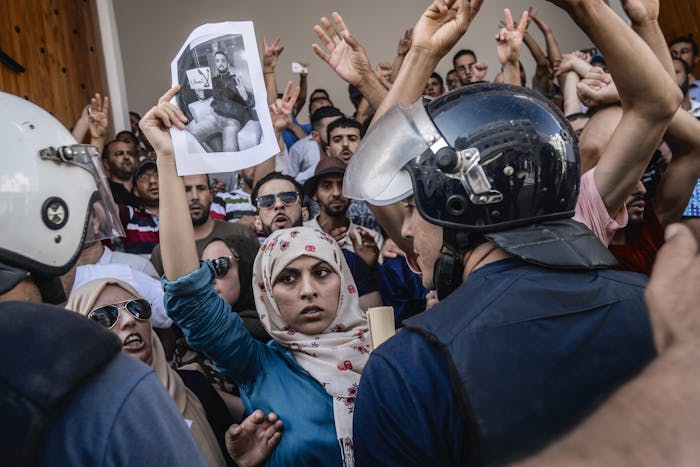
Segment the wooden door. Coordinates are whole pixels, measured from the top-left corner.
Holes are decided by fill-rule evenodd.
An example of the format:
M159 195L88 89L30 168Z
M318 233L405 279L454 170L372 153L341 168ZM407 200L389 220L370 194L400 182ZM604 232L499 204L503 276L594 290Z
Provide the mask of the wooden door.
M92 95L96 92L106 93L107 84L99 32L96 0L1 0L0 5L0 50L24 68L24 72L16 71L6 64L0 63L0 90L23 97L51 112L68 128L72 127Z

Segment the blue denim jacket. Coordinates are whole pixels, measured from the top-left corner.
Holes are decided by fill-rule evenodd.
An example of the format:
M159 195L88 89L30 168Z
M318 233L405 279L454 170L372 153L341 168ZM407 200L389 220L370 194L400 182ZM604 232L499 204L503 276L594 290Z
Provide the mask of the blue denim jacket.
M341 455L335 431L332 398L314 378L296 362L290 351L272 339L267 345L253 339L246 329L237 313L233 313L229 304L219 297L212 285L216 273L210 263L202 261L198 269L175 281L169 281L163 277L162 282L165 291L164 302L167 313L182 330L191 346L207 355L216 365L239 385L240 393L247 414L258 408L266 413L274 411L284 423L284 430L280 441L266 465L341 465Z

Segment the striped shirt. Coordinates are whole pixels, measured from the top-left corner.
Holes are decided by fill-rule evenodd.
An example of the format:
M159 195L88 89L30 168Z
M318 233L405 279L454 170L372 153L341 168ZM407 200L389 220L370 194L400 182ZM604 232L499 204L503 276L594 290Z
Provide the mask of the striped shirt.
M159 242L159 225L158 216L145 209L139 209L126 205L119 205L120 217L126 233L126 237L122 240L125 248L125 252L142 255L148 259L153 249Z
M233 191L220 193L215 196L211 206L211 217L215 219L235 223L242 217L248 215L255 216L258 212L251 202L250 195L242 190L238 189Z

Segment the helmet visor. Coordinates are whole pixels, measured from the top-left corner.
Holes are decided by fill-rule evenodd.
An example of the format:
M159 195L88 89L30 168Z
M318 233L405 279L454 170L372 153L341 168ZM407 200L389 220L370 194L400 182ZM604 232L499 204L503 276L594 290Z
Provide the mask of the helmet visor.
M343 183L343 193L347 198L363 200L375 205L387 205L402 200L412 193L412 186L409 174L403 170L406 164L420 155L431 146L445 142L428 115L421 99L409 107L397 105L385 113L367 133L347 166Z
M89 201L89 213L84 242L86 244L101 240L126 236L120 220L117 207L112 195L101 161L100 155L95 147L87 145L75 144L77 145L62 146L57 149L49 148L42 151L42 157L78 166L86 170L93 176L96 189Z

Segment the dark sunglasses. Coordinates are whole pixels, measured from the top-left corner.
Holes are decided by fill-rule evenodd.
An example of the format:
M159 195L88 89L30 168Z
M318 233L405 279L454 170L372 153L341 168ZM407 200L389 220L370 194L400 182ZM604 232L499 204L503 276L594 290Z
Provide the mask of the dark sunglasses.
M207 260L211 263L215 270L216 278L220 278L226 275L230 268L232 260L238 261L238 256L236 255L234 256L224 256L213 259Z
M120 309L124 309L135 318L139 320L148 320L151 316L151 307L149 302L143 299L134 299L102 306L94 309L90 311L87 317L97 322L110 330L116 323L119 317Z
M256 198L256 202L259 208L266 209L271 208L275 203L276 198L280 199L284 205L289 206L298 203L299 199L299 193L295 191L290 191L288 192L283 192L275 194L271 194L260 196Z

